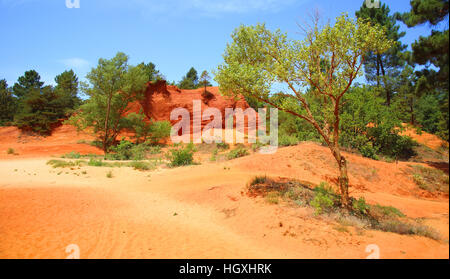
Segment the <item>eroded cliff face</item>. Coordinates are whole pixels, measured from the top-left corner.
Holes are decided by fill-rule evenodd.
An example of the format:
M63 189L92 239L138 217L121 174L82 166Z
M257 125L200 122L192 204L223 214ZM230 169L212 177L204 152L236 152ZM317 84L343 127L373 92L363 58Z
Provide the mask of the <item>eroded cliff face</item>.
M219 109L222 115L222 124L225 125L225 108L240 108L244 110L250 107L243 97L235 98L224 96L221 95L218 87L206 87L207 94L204 94L206 88L202 88L191 90L180 89L175 86L167 85L165 81L156 81L158 82L148 84L145 94L145 98L141 101L130 104L130 108L129 113L132 112L138 113L141 109L147 117L157 121L166 120L171 121L172 125L179 120L170 120L171 111L177 108L186 108L190 113L190 118L192 123L193 115L193 108L194 100L198 100L201 101L201 109L202 113L209 108L215 108ZM210 120L202 120L202 128L210 122Z

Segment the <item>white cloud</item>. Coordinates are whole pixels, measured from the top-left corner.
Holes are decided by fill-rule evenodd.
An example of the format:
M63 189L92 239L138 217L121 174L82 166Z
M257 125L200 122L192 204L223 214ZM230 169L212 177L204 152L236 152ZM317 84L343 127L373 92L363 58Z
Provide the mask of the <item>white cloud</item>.
M83 69L87 68L90 64L90 62L84 59L80 58L69 58L67 59L63 59L58 61L66 66L66 67L74 69Z

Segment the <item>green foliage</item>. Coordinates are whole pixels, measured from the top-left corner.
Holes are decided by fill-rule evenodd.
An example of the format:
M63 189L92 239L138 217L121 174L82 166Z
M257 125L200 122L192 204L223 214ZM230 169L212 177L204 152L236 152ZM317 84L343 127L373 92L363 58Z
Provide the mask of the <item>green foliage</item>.
M157 70L155 64L151 62L150 62L146 64L144 62L138 65L143 68L148 80L149 81L153 82L159 80L164 79L163 75Z
M107 178L113 178L113 174L112 171L108 171L106 175Z
M402 125L394 105L390 107L383 105L383 100L377 96L375 87L362 86L352 88L344 98L345 104L342 109L342 120L340 124L341 130L340 144L349 147L354 148L360 151L362 155L373 159L377 159L377 154L382 154L394 158L403 159L407 159L415 155L413 148L415 145L411 138L399 135Z
M292 136L284 134L279 134L278 143L279 146L290 146L297 145L299 141L296 136Z
M137 170L143 170L141 171L149 170L153 167L150 166L150 164L144 162L138 161L135 161L131 162L129 166Z
M207 86L211 86L210 80L211 78L206 70L204 70L201 74L198 85L201 86L203 86L205 88L205 92L207 92L206 89Z
M185 147L181 147L181 146L171 150L169 150L169 154L167 156L170 162L170 167L175 167L189 165L193 164L194 145L190 144L189 144Z
M42 87L44 83L40 81L40 75L34 70L29 70L24 73L24 75L19 77L17 82L14 84L13 89L13 93L17 98L22 99L28 95L33 91L39 91Z
M73 151L71 152L66 154L60 157L63 158L73 159L77 159L81 158L81 154L77 152Z
M265 175L263 176L256 176L253 178L252 179L249 184L250 186L260 184L266 183L268 181L268 177Z
M93 133L99 137L103 144L103 150L107 153L116 140L118 133L123 129L130 128L130 121L125 117L129 109L128 103L142 99L144 95L145 86L148 81L148 75L142 65L132 66L128 64L128 56L120 52L111 59L99 59L98 65L89 72L86 77L90 84L83 84L82 89L86 95L90 97L80 108L77 114L73 116L69 119L68 123L76 126L79 130L83 130L89 127L93 127Z
M8 155L15 154L15 150L12 148L8 148L6 152Z
M145 159L147 151L150 148L145 144L135 144L129 141L122 139L116 146L112 146L111 149L112 153L108 154L107 157L108 159L117 160L141 160Z
M28 130L43 135L50 135L53 126L58 123L60 118L64 116L64 107L61 106L59 97L51 86L46 86L41 89L34 89L21 99L19 106L19 111L15 116L15 123L19 129Z
M370 214L379 220L380 219L390 218L401 217L405 217L405 214L404 214L398 209L394 207L390 206L384 206L377 204L375 205L371 205L369 208Z
M58 160L54 159L47 162L47 165L51 165L54 168L63 168L79 166L81 165L82 161L70 161Z
M384 28L388 39L392 41L389 49L383 53L380 53L376 50L370 51L366 54L364 63L365 77L369 82L378 86L382 86L382 94L386 99L386 104L390 105L392 97L397 89L396 78L400 73L405 63L405 56L403 52L407 47L407 45L402 44L400 40L405 34L405 32L399 32L400 26L396 24L396 19L395 15L390 15L390 8L385 4L380 4L380 8L371 8L366 6L364 1L359 11L354 12L358 18L369 20L373 24L377 24Z
M194 69L196 68L191 67L189 71L187 73L178 84L178 87L181 89L196 89L198 86L198 75L196 70Z
M339 197L334 191L327 183L322 182L321 184L314 189L315 195L311 202L310 200L310 204L315 210L316 214L321 214L326 212L330 212L330 210L337 206L339 206Z
M218 66L215 78L219 85L222 94L235 96L240 93L250 99L257 99L302 119L311 124L324 140L340 166L346 162L341 156L339 144L340 124L340 109L343 96L347 93L353 82L361 74L360 70L367 52L374 51L381 53L389 49L393 42L386 38L385 32L382 27L373 24L363 19L354 20L343 14L335 20L334 25L326 24L323 28L319 28L317 17L312 25L307 26L306 36L303 41L289 39L287 35L279 30L273 31L267 29L262 23L255 26L241 26L234 31L232 35L233 41L227 45L224 55L224 63ZM272 90L275 84L282 84L286 89L276 94L285 98L279 106L271 101ZM341 173L340 186L343 201L348 207L348 180L346 175Z
M55 81L57 84L55 88L55 92L58 96L60 105L63 110L65 114L69 114L81 104L81 99L77 97L78 91L78 87L79 85L78 78L72 70L66 71L55 77Z
M160 141L170 136L171 128L171 123L168 121L156 121L152 123L150 127L150 141L152 144L156 144Z
M220 143L216 143L216 147L219 149L221 149L226 150L230 148L230 145L228 143L222 142L218 142Z
M1 80L0 81L0 126L7 124L12 122L17 109L17 99L13 96L12 91L8 86L7 81L3 79Z
M102 160L98 160L93 158L89 158L91 159L88 162L88 166L100 167L104 165L103 164Z
M359 215L363 215L363 216L367 214L370 208L370 206L368 205L363 197L358 198L360 199L353 199L352 203L352 207L354 212Z
M367 142L363 145L359 146L359 148L358 149L362 156L376 160L378 160L379 159L377 155L377 150L373 145L371 142Z
M229 160L234 159L245 156L249 155L249 154L248 150L243 147L238 147L230 151L227 155L227 159Z
M442 117L442 113L439 109L439 100L436 96L432 95L426 95L419 99L416 106L417 116L417 121L422 127L422 129L430 133L436 134L439 130L439 123Z
M441 170L433 168L426 167L419 165L413 165L412 168L413 177L413 181L422 189L432 192L439 191L437 192L449 193L449 176Z
M266 194L265 200L269 203L274 204L278 204L279 202L279 200L280 196L278 192L270 192Z

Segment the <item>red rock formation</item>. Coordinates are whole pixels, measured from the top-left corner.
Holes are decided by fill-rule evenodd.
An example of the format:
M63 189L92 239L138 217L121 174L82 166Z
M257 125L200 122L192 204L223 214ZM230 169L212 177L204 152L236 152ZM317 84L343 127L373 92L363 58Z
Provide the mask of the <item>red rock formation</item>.
M145 97L143 101L130 104L130 112L135 112L137 113L142 109L144 113L147 117L157 121L166 120L170 120L170 115L172 110L178 108L185 108L190 112L191 122L193 118L193 100L201 100L201 108L202 112L208 108L213 107L219 109L222 114L222 119L223 127L225 124L225 108L240 108L244 110L250 107L243 97L241 97L236 100L234 98L221 95L218 87L207 87L206 90L210 93L207 97L202 96L205 90L204 88L189 90L180 89L175 86L167 85L165 81L156 81L158 82L148 84L147 89L145 93ZM202 121L202 129L206 124L211 121ZM179 121L176 120L170 122L173 124Z

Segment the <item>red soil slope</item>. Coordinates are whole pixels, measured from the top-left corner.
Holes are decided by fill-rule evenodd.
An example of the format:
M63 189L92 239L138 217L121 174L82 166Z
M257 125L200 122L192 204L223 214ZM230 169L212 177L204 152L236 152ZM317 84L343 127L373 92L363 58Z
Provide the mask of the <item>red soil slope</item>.
M171 111L177 108L185 108L190 112L191 122L193 118L193 100L201 100L201 109L202 113L209 108L216 108L220 110L222 114L222 124L225 125L225 108L240 108L244 110L250 107L243 97L235 99L231 97L222 96L219 91L219 87L206 87L207 92L211 93L211 97L205 99L202 95L205 89L201 88L192 90L188 90L180 89L175 86L167 85L165 81L158 81L154 83L149 83L145 94L145 98L143 101L130 104L130 112L138 113L142 109L144 113L147 117L157 121L166 120L170 120L170 115ZM211 121L207 120L202 122L202 128ZM173 120L172 124L178 122L178 120Z

